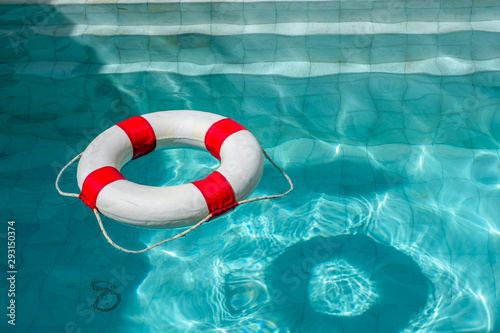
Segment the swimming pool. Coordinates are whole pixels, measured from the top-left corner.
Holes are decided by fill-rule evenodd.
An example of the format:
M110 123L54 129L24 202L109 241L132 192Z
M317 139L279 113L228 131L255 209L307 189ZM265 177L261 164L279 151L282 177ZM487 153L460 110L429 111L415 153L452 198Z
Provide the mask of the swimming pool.
M10 282L2 278L2 300L16 299L16 332L496 332L499 326L500 296L496 283L500 277L500 158L498 147L500 136L500 5L497 0L423 1L244 1L203 2L179 1L3 1L0 6L1 40L1 179L2 245L8 240L8 221L15 221L16 252L15 297L9 297ZM118 252L103 239L91 211L78 200L59 196L53 186L58 170L104 129L133 115L176 109L202 110L229 116L250 129L272 158L290 174L297 188L284 199L247 204L207 224L183 238L138 256ZM199 179L218 167L215 159L203 151L174 149L152 154L130 163L122 170L128 179L151 185L176 184ZM135 249L173 235L179 230L155 231L135 229L105 219L110 235L120 244ZM254 196L281 192L287 188L286 180L268 164ZM62 180L63 189L77 193L74 167ZM3 247L2 269L7 276L7 244ZM13 329L4 314L0 327Z

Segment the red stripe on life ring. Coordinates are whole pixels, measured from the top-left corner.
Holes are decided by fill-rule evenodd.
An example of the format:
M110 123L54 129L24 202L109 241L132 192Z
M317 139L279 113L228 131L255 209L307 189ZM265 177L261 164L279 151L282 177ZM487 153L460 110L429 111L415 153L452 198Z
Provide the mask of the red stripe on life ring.
M236 201L234 192L230 184L227 180L221 173L214 171L205 179L192 182L201 192L207 204L210 213L214 216L221 215L239 205Z
M140 116L134 116L117 124L121 129L125 131L130 140L133 147L133 155L132 159L134 159L147 154L153 151L156 147L156 136L152 127L148 121L144 118Z
M207 132L204 139L207 150L215 157L220 160L220 150L223 143L230 135L241 130L246 130L246 128L240 124L233 120L228 118L221 119L223 120L218 121L211 126Z
M107 185L117 180L125 179L121 173L115 168L110 166L106 166L93 171L86 178L82 186L82 191L79 197L84 203L92 209L97 208L96 203L98 195L103 188Z

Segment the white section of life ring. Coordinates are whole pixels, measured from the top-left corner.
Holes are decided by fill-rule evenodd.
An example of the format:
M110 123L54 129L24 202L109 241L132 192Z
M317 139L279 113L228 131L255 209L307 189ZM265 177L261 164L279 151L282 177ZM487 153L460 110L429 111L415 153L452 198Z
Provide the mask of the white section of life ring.
M206 217L209 212L205 199L196 186L191 183L166 187L156 187L141 185L125 180L117 180L105 186L98 195L96 205L102 214L118 221L136 226L154 228L167 228L189 225ZM233 189L236 201L246 198L251 194L259 182L263 171L263 157L261 147L253 135L247 130L241 130L227 137L220 150L221 164L217 170L225 177ZM204 137L209 128L218 121L224 119L222 116L205 112L204 111L165 111L142 115L150 124L155 133L157 142L156 149L172 146L189 146L205 149ZM85 180L90 173L102 167L109 166L120 170L123 165L131 159L133 150L129 137L121 128L115 125L101 134L91 142L84 152L78 165L77 177L78 185L81 190Z

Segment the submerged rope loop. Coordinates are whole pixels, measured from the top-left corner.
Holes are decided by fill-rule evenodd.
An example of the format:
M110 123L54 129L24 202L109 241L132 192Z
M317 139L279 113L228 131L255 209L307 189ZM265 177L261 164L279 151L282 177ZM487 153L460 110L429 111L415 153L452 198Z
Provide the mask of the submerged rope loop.
M70 193L64 192L60 189L59 185L59 181L62 174L66 169L83 155L83 152L76 156L61 169L56 179L55 186L60 195L74 197L79 197L79 194L74 193Z
M211 219L215 215L211 213L190 228L174 236L156 243L141 250L130 250L120 246L112 240L105 229L101 217L96 207L93 210L101 230L104 236L111 245L117 249L124 252L129 253L137 254L146 252L158 246L184 236L193 231ZM290 178L270 157L265 151L265 150L261 148L263 153L266 158L288 181L290 188L285 192L280 194L255 197L237 202L238 206L244 204L251 202L270 199L280 198L290 193L295 188ZM79 197L80 194L63 192L58 185L62 173L72 164L82 156L83 152L74 157L66 166L64 166L57 176L55 186L60 195L74 197Z

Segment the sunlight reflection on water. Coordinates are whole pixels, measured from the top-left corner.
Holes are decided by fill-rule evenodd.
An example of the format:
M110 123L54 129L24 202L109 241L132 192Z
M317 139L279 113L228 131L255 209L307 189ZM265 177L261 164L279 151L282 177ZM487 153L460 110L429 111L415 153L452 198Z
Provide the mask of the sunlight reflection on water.
M456 191L457 181L455 174L472 165L472 160L461 159L462 168L450 163L445 154L438 159L426 154L435 154L430 148L414 147L405 155L388 157L381 147L365 148L345 145L329 148L327 143L315 142L312 146L306 139L283 144L270 152L279 158L284 150L297 157L304 156L304 148L309 149L308 156L318 154L315 160L285 162L285 167L293 176L297 188L294 196L282 200L242 206L175 243L148 253L153 269L138 290L140 303L149 308L146 320L151 332L165 327L178 332L271 331L288 326L291 332L301 327L305 330L322 329L321 322L336 326L340 317L345 332L352 332L360 327L348 318L362 318L365 323L375 311L390 311L392 316L378 315L379 322L392 323L406 332L446 331L450 320L476 332L487 331L493 326L492 291L484 286L491 285L493 277L488 270L487 243L478 240L488 238L493 225L481 215L470 211L470 206L482 207L472 194L478 192ZM318 237L352 237L355 247L350 250L336 241L327 241L327 250L319 253L324 260L314 261L314 248L304 250L307 265L295 264L281 255L294 248L299 249L297 240L318 242ZM282 179L267 166L262 183L281 187ZM463 187L481 191L491 191L490 186L482 190L469 180L462 178ZM447 173L439 179L434 178L436 165L444 165ZM356 183L366 191L356 196L346 195ZM456 163L457 148L440 148ZM319 158L324 150L337 151L336 157ZM305 164L306 177L300 178L295 168ZM285 289L287 285L307 292L308 296ZM258 188L255 195L273 191L268 188ZM363 177L355 180L356 170L364 170ZM306 304L302 317L294 312L304 307L299 304ZM156 326L155 315L161 317L162 326ZM365 332L371 332L376 326L365 326ZM157 234L148 243L166 236ZM352 177L342 178L343 169ZM473 243L468 241L472 234L477 240ZM284 263L290 263L289 271L284 267ZM386 327L386 332L398 332ZM325 253L334 256L327 260ZM364 163L357 156L365 158Z

